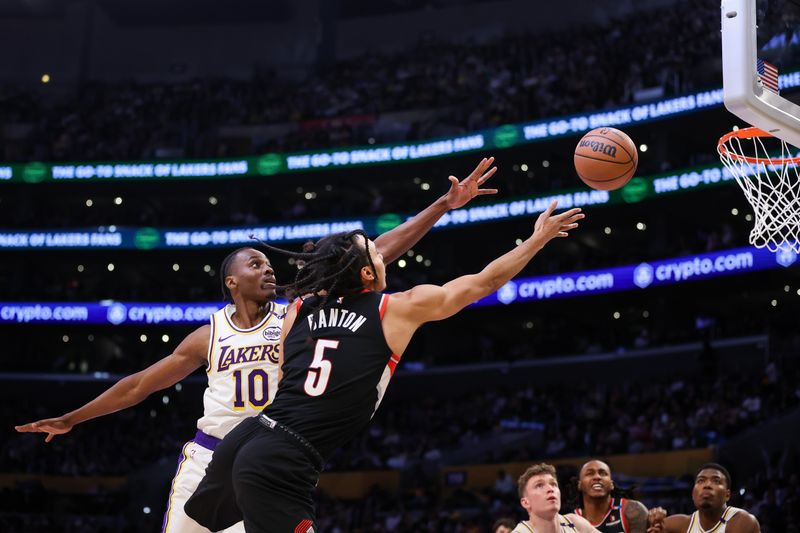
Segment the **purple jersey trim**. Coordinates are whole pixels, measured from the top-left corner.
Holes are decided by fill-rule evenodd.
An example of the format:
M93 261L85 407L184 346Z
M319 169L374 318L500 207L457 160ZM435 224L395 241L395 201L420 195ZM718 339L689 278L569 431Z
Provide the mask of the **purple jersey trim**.
M178 475L181 469L183 464L186 460L185 450L188 443L184 445L179 456L178 464L175 475L172 482L168 498L168 504L164 516L161 529L162 533L166 531L166 527L168 522L169 515L172 505L172 498L174 490L175 479Z
M193 440L197 444L209 450L214 451L216 447L222 440L212 436L211 436L199 430L198 430Z

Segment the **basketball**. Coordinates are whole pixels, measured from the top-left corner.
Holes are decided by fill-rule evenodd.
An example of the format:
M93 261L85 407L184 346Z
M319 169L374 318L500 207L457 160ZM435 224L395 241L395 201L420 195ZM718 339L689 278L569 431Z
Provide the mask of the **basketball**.
M574 154L574 163L577 174L584 183L593 189L602 190L615 190L624 186L632 177L637 169L638 155L635 145L629 136L622 131L612 128L602 127L590 131L579 141Z

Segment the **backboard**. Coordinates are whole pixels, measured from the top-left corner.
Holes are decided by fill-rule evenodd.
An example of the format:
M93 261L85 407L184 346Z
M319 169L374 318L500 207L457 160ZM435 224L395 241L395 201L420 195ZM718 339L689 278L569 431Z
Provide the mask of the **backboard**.
M724 99L726 108L748 124L759 128L795 146L800 148L800 107L776 91L770 89L771 81L777 82L772 66L785 76L800 69L800 25L800 3L796 0L721 0L721 15Z

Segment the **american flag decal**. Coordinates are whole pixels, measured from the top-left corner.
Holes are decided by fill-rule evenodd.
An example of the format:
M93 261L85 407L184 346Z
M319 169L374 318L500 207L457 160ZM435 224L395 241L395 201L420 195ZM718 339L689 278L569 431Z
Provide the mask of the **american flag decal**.
M762 83L765 88L777 94L779 93L778 70L775 66L768 62L761 59L757 59L757 74Z

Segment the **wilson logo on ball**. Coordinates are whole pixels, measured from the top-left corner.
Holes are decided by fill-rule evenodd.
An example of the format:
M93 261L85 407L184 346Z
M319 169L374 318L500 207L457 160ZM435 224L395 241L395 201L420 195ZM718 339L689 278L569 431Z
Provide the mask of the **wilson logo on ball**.
M600 152L604 154L612 157L616 157L617 150L617 146L610 145L597 141L582 140L579 144L580 147L588 147L594 152Z
M638 162L638 153L635 145L628 135L618 129L605 127L595 129L586 133L576 146L574 154L574 162L577 175L586 184L590 187L597 190L615 190L624 186L635 174Z

